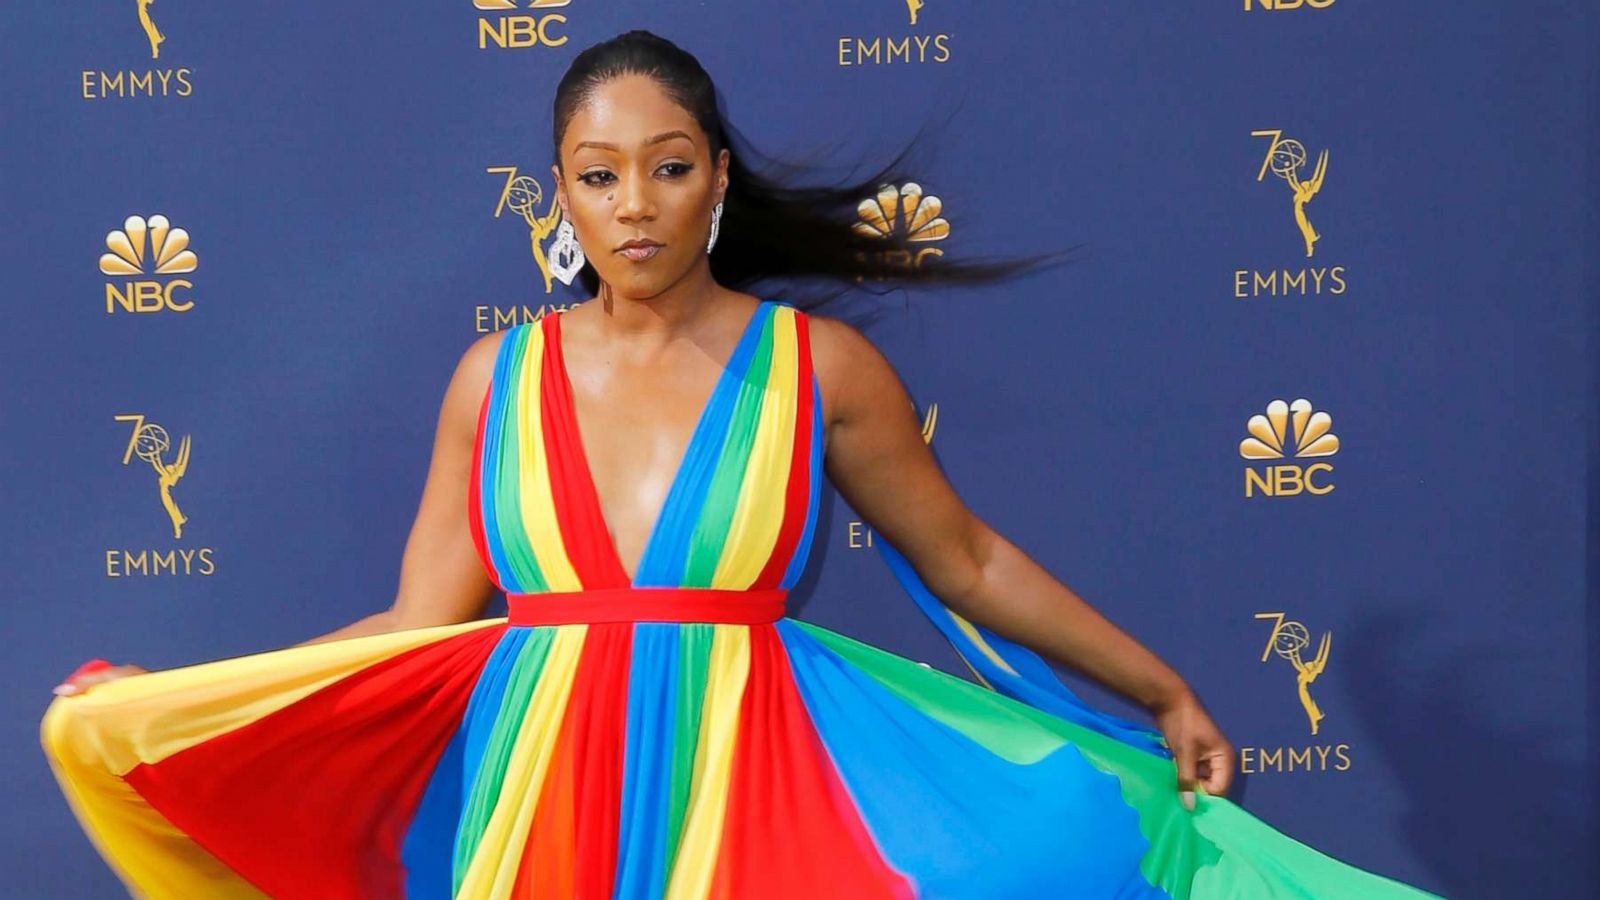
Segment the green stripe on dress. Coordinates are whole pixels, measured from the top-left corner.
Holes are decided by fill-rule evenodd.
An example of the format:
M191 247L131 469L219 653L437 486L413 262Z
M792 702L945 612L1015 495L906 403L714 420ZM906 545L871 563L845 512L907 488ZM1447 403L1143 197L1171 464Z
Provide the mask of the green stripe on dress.
M476 774L463 807L453 852L452 893L458 890L478 847L498 800L515 741L559 626L531 628L514 663Z
M707 623L685 623L679 627L676 710L672 746L672 761L668 795L667 852L664 875L670 875L676 856L680 835L690 796L691 782L699 736L701 715L715 625Z
M773 336L774 307L767 306L759 343L742 378L727 433L691 540L683 581L684 586L710 587L727 539L759 421L771 367Z
M523 438L540 439L537 419L532 423L534 434L527 436L519 434L517 426L518 410L529 402L522 389L527 359L527 348L532 326L525 325L512 330L506 338L515 341L511 353L512 364L508 369L504 384L495 386L506 393L501 422L499 454L495 462L495 523L503 549L516 584L522 592L544 591L548 588L525 530L521 507L523 493L520 463L520 443Z

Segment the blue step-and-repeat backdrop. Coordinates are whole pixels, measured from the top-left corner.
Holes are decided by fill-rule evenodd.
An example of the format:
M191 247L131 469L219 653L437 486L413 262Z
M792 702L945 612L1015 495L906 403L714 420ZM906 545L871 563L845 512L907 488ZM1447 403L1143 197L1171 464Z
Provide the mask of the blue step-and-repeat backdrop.
M0 211L17 229L0 247L10 286L0 340L4 439L4 817L0 819L0 896L93 898L121 894L70 816L38 747L38 722L58 678L90 655L163 668L286 646L387 606L425 474L438 407L455 360L474 337L583 298L547 275L542 249L553 237L549 114L555 84L577 51L629 28L650 28L698 55L717 82L734 126L773 155L818 158L821 181L869 171L934 122L915 178L861 199L890 229L927 215L911 265L1084 246L1076 262L995 287L891 293L869 334L895 362L924 412L940 462L973 509L1187 675L1241 751L1240 803L1275 826L1335 856L1456 898L1590 896L1595 719L1585 560L1595 397L1586 349L1596 285L1597 12L1584 2L1285 0L1116 2L478 0L219 3L190 0L25 0L0 12ZM796 614L950 671L967 671L889 577L866 524L831 496ZM1124 714L1131 708L1091 686L1094 700Z

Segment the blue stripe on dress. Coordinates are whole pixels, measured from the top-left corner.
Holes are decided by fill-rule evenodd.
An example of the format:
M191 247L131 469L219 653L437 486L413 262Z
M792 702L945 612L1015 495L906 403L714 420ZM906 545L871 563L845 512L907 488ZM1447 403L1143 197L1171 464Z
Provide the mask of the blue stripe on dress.
M501 436L507 414L508 396L514 392L510 369L525 344L527 323L509 330L503 338L497 354L491 382L490 403L485 422L480 477L481 514L486 547L502 586L509 592L522 592L524 588L513 570L502 541L496 484L503 468Z
M688 559L690 542L700 517L718 461L727 442L726 438L740 388L762 333L772 318L772 302L763 300L747 325L713 391L692 435L683 460L663 506L657 532L650 536L634 580L636 586L680 587Z
M446 900L452 896L453 847L464 801L480 767L488 736L501 705L511 671L529 632L526 628L509 628L498 642L486 661L466 705L463 718L436 765L402 842L401 857L406 870L405 895L408 899L439 898Z
M949 725L932 718L815 639L790 619L776 622L801 698L841 779L887 862L915 882L920 897L1009 898L1050 894L1125 900L1170 900L1169 894L1144 879L1139 866L1151 843L1140 831L1139 814L1123 799L1118 778L1094 768L1074 745L1067 741L1031 763L1008 760Z
M673 676L678 671L681 627L676 623L635 623L632 644L624 758L622 802L618 832L618 853L613 896L619 900L650 900L661 897L666 885L670 789L675 744L674 728L678 690Z
M812 410L809 476L809 494L806 520L801 532L801 538L788 564L779 586L791 590L803 572L810 551L820 503L821 485L824 471L822 461L824 440L823 417L820 390L813 371L812 384Z

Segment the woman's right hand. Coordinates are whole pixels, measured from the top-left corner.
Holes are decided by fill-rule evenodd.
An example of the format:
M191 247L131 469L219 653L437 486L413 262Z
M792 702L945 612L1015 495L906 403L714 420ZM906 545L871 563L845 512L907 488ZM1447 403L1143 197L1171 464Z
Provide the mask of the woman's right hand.
M77 669L52 690L57 695L69 696L83 693L94 685L130 675L147 673L149 670L135 664L112 665L102 660L92 660Z

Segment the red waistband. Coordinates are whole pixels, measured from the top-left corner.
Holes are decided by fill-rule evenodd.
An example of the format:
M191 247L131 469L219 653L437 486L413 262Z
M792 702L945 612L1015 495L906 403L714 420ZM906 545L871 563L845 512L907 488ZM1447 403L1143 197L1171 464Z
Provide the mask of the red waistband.
M585 623L631 622L701 622L735 624L757 624L774 622L784 615L787 591L783 589L738 590L695 588L642 587L519 594L508 594L508 625L525 626Z

